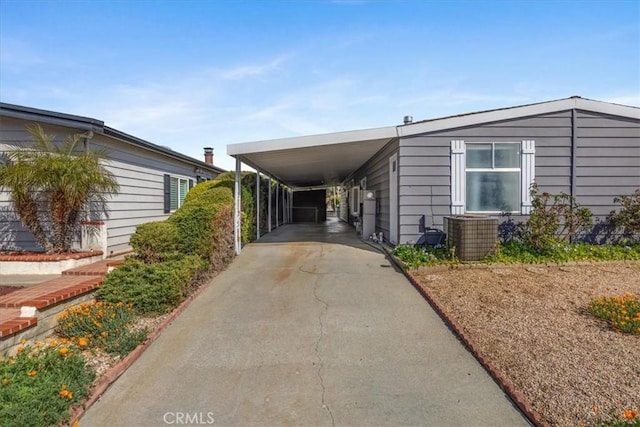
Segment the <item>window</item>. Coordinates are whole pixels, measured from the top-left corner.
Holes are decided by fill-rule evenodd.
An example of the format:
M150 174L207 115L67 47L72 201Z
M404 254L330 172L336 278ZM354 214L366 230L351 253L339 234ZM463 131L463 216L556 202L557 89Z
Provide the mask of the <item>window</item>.
M186 195L191 187L193 186L193 180L165 175L164 178L164 192L165 190L164 212L167 213L177 210L184 202Z
M535 165L535 141L523 141L519 143L505 142L480 142L466 143L462 141L452 141L451 153L452 157L452 214L473 213L517 212L529 215L531 207L529 188L534 179Z
M466 163L466 212L511 212L518 211L520 206L520 144L508 143L474 143L467 144Z

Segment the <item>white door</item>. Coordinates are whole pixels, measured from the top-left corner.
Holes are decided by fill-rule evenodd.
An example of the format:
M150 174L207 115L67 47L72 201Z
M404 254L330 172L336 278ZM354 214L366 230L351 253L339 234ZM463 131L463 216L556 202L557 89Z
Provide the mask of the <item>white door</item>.
M389 188L390 190L389 195L390 217L390 233L389 240L391 244L398 244L398 158L397 154L395 154L389 158Z

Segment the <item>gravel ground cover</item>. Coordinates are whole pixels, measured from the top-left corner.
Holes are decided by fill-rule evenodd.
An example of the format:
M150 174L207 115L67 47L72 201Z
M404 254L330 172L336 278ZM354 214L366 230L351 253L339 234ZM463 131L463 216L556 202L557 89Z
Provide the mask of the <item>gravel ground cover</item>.
M640 409L640 335L621 334L588 313L588 306L593 297L640 293L640 262L605 262L601 263L562 265L510 265L438 267L424 267L411 273L430 290L451 317L457 320L479 351L523 393L537 412L550 424L556 426L594 425L597 416L605 418L611 409L620 415L623 409Z

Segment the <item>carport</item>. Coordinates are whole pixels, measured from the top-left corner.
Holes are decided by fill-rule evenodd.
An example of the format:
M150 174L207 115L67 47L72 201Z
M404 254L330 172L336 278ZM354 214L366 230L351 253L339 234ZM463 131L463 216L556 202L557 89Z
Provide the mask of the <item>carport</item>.
M275 223L277 228L281 220L286 224L292 217L292 195L294 191L313 188L325 188L329 186L341 184L393 139L398 137L398 126L386 127L297 137L232 144L227 145L227 154L236 159L235 178L235 206L234 213L235 251L239 254L241 250L240 232L241 228L241 168L243 163L255 169L257 194L260 192L260 179L262 175L269 179L268 230L260 230L259 220L256 221L257 238L261 237L261 232L270 232L272 223L271 198L275 197L276 204ZM283 205L284 218L278 218L278 203ZM271 184L274 180L276 184L275 196L271 194ZM256 197L256 211L260 212L260 199Z

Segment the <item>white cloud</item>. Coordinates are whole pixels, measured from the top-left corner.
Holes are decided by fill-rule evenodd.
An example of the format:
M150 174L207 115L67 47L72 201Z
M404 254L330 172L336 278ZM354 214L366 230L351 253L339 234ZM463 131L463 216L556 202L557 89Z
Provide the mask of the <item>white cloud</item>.
M247 77L256 77L280 69L280 67L285 61L289 59L290 55L282 55L264 64L260 64L237 66L220 72L220 76L224 79L233 80L243 79Z
M0 39L0 61L4 70L9 71L18 72L25 69L25 68L45 63L45 59L39 52L27 43L17 39L2 37Z

